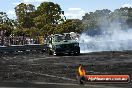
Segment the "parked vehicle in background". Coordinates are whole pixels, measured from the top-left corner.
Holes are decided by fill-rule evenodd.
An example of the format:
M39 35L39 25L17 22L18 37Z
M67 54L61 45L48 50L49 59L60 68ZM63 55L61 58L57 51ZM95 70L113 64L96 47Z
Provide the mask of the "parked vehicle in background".
M66 54L70 54L79 55L80 53L80 49L79 44L76 40L72 39L70 33L65 33L63 34L57 34L51 35L46 38L46 41L47 49L46 49L50 56L51 55L55 55Z

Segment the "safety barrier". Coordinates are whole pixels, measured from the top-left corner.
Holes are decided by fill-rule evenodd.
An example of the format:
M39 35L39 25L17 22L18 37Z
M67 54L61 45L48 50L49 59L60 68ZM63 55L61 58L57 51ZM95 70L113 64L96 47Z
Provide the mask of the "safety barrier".
M22 51L26 51L31 50L29 51L36 50L45 50L46 49L46 45L36 44L32 44L34 45L18 45L4 46L0 46L0 52L9 52Z

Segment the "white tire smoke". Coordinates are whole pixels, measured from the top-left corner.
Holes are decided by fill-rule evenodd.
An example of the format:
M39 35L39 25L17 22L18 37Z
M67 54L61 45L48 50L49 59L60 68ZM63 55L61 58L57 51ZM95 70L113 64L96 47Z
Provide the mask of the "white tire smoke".
M95 35L93 36L89 35L85 32L82 33L79 39L80 46L81 50L81 53L98 52L103 51L119 51L128 50L132 50L132 29L128 28L126 28L122 29L121 27L122 25L120 24L119 26L119 23L117 24L118 23L114 24L116 23L113 24L112 22L111 27L104 29L103 27L101 30L101 34L99 35Z

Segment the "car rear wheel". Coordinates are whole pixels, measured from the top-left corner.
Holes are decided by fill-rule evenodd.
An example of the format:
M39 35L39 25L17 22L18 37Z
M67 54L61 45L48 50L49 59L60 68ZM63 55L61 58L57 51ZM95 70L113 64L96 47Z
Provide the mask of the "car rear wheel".
M78 53L77 54L79 55L80 54L80 50L76 52Z
M73 54L75 55L80 55L80 51L78 51Z
M48 54L51 55L53 54L51 50L50 49L49 47L48 50Z

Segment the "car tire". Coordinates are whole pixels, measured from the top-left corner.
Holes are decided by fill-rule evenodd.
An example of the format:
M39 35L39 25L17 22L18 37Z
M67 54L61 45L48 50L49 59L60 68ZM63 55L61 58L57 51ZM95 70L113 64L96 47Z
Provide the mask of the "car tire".
M77 54L79 55L80 54L80 50L76 52L78 53Z
M78 51L73 54L75 55L80 55L80 51Z
M50 49L49 47L48 50L48 54L51 55L53 54L51 50Z

